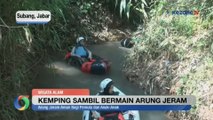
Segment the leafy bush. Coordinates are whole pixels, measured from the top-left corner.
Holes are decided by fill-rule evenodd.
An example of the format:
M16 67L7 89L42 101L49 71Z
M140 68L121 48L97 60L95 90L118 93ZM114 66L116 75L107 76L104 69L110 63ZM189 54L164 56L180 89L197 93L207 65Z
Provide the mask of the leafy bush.
M213 46L212 15L212 2L207 0L201 1L195 0L184 1L180 0L176 1L169 1L164 0L156 3L154 8L150 12L151 19L148 23L144 25L144 29L139 37L134 37L134 40L138 43L135 48L133 52L128 59L127 74L132 74L133 77L130 80L137 76L135 80L143 88L150 88L150 84L156 85L156 89L162 93L168 94L189 95L195 95L197 98L197 103L193 107L192 111L188 113L184 114L176 114L177 119L211 119L206 115L201 115L200 111L202 111L201 107L206 107L207 110L212 103L207 103L207 96L211 102L212 95L208 94L212 89L212 74L213 70L212 65ZM171 11L171 7L173 11L174 10L199 10L200 14L197 16L176 16L165 14L166 10ZM166 67L162 67L165 63L162 61L169 61L169 65ZM165 92L164 88L170 86L169 91ZM130 72L134 69L134 73ZM210 111L209 114L213 114ZM164 72L168 70L169 72ZM157 86L162 86L158 88Z
M88 26L82 24L81 22L84 17L85 19L85 14L89 14L92 8L91 7L92 3L88 2L64 0L56 1L49 0L45 1L41 0L33 1L35 0L17 0L16 2L12 1L0 1L1 8L0 9L1 13L0 18L0 67L1 65L0 74L0 92L1 96L0 100L3 104L0 105L3 110L0 113L0 119L5 120L9 119L12 120L28 119L37 114L27 111L23 114L20 114L19 111L15 110L13 104L11 104L16 96L23 94L29 95L32 87L32 81L36 75L36 71L32 70L42 61L46 58L48 58L49 51L53 52L62 50L71 44L75 42L72 38L76 37L80 34L85 34L84 31L88 33L91 32L88 28ZM17 10L48 10L52 13L51 20L48 24L44 25L16 25L14 17Z
M141 0L107 0L106 3L109 7L112 10L119 15L121 15L119 16L125 19L123 20L130 21L134 24L137 24L147 21L148 17L148 11L151 9L149 8L151 5L151 1Z
M193 35L197 27L196 28L195 17L187 16L186 17L180 16L176 16L178 17L174 17L174 19L172 21L172 26L177 32L178 30L178 34L180 35L184 35L188 37Z

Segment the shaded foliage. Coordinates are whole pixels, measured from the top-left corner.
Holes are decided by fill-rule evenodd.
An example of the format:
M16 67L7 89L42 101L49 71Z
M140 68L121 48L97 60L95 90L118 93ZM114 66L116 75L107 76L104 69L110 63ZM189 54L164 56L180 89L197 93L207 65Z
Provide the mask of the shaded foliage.
M137 26L142 23L146 22L148 19L148 13L151 9L153 4L152 1L147 0L105 0L105 4L107 4L109 9L117 15L121 17L123 20L128 22L132 24Z
M97 21L102 18L99 18L100 14L93 14L92 11L101 9L95 5L91 1L86 2L73 0L74 1L66 0L57 1L49 0L45 1L41 0L33 1L35 0L19 0L15 1L7 0L9 1L4 0L0 2L0 12L1 10L0 19L0 92L1 96L0 101L1 102L0 106L3 110L0 111L0 119L4 120L11 119L17 120L24 119L28 119L33 117L31 116L38 116L31 111L28 111L21 113L15 109L14 110L13 101L16 96L24 94L31 95L32 83L37 73L36 68L43 60L48 59L48 54L53 52L60 51L75 43L75 38L81 35L88 36L99 27L93 26L92 25L97 22L93 18L93 23L83 22L90 19L94 16L99 19ZM17 25L15 21L15 13L19 10L46 10L50 11L52 15L51 20L48 24L42 25ZM90 28L91 25L93 28Z

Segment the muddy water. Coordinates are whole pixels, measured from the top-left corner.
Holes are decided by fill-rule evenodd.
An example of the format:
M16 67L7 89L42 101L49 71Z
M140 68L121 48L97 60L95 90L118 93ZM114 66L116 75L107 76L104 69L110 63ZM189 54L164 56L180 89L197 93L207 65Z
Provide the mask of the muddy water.
M57 57L49 64L44 67L40 68L40 72L36 82L35 80L35 87L33 88L89 88L91 92L91 94L96 94L100 89L99 90L99 85L100 81L107 77L108 77L112 78L115 82L115 86L116 86L122 91L128 95L143 95L143 91L136 86L127 81L124 75L121 70L122 66L122 61L124 61L124 54L126 54L126 51L119 48L119 43L106 43L108 44L100 45L95 45L88 47L93 53L109 60L113 63L112 64L111 72L107 75L99 76L101 75L94 75L82 73L81 71L66 64L63 60L64 54L56 55ZM47 112L43 113L38 113L40 114L44 114L45 116L42 120L81 120L81 112ZM156 112L150 111L152 112L141 112L141 114L142 120L165 120L165 117L163 112ZM53 69L48 69L50 68L55 68Z

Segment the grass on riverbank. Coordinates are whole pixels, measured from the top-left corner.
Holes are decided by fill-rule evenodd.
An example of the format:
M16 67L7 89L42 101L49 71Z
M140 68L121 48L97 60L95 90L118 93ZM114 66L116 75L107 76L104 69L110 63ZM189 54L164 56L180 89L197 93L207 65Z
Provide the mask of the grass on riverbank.
M129 80L134 82L138 84L143 90L147 94L156 94L163 95L161 94L186 95L195 95L197 99L197 103L189 113L171 113L168 115L172 116L172 119L203 119L207 120L212 119L211 116L213 113L213 95L211 92L213 89L213 40L213 27L212 12L207 12L203 10L211 10L213 9L209 4L201 9L199 16L192 16L160 14L153 16L149 22L145 25L144 29L141 33L141 37L135 37L134 40L138 42L137 46L134 48L134 52L129 55L127 64L125 66L125 71ZM185 2L177 1L177 7ZM168 1L165 5L166 6L172 5ZM207 5L207 0L201 5Z

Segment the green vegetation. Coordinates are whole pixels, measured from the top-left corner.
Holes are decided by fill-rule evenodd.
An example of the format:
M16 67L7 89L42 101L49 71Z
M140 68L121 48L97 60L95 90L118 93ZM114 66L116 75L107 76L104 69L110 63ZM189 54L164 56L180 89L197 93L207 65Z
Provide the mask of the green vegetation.
M29 95L32 88L32 83L37 74L36 66L41 65L44 61L49 59L49 54L64 50L75 42L75 38L80 35L97 38L99 32L110 26L115 26L114 16L120 16L119 22L123 25L123 21L133 26L140 26L143 22L143 30L137 30L133 35L139 32L139 36L133 36L134 41L137 43L133 53L128 58L128 62L125 67L130 79L136 81L144 90L148 94L178 94L182 95L189 94L197 96L197 102L190 114L191 116L196 115L194 118L200 119L202 111L200 108L205 108L209 110L209 105L211 107L212 93L208 91L213 91L212 86L213 82L213 63L212 59L213 49L213 4L211 0L206 0L202 1L196 0L190 0L186 1L182 0L175 1L165 0L158 0L154 1L148 0L88 0L84 1L76 0L20 0L12 1L0 0L0 9L0 94L2 95L0 99L0 108L4 108L0 112L0 119L4 120L11 119L17 120L30 118L37 115L36 113L29 111L21 113L13 108L13 101L16 96L23 94ZM19 10L49 10L52 14L51 22L45 25L16 25L15 20L15 13ZM174 10L199 10L199 16L181 16L166 14L166 11L171 11ZM180 119L187 119L184 114L177 113ZM204 115L202 119L208 119L208 115Z
M148 23L144 25L144 29L139 37L134 37L134 40L138 43L133 53L129 55L128 60L129 63L125 66L127 74L130 78L131 81L134 81L140 85L145 90L147 94L167 94L190 95L195 95L197 98L197 102L190 113L177 113L173 117L177 116L177 119L213 119L208 115L212 114L210 106L212 106L212 95L213 81L212 77L213 73L212 63L213 57L213 22L213 4L209 1L183 1L179 0L175 2L163 0L159 2L150 12L151 19ZM199 16L189 15L178 15L166 14L167 9L171 13L172 10L199 10ZM134 73L131 69L135 69ZM204 111L204 107L207 111Z
M12 120L28 119L37 116L35 112L27 111L22 113L15 109L13 105L13 101L16 96L21 95L31 95L32 83L33 83L38 71L35 67L40 65L45 61L49 59L49 54L66 49L69 46L75 42L75 38L80 35L84 35L87 36L100 27L99 23L102 18L99 18L101 13L93 15L92 11L99 10L100 6L96 7L94 4L95 0L92 2L89 1L87 2L64 0L56 1L49 0L45 1L41 0L33 1L35 0L26 0L8 1L4 0L0 2L0 68L0 92L1 96L0 101L0 108L2 108L0 112L0 119L5 120ZM15 13L19 10L49 10L52 14L52 19L48 24L44 25L17 25L15 21ZM84 22L84 21L92 20L92 23Z
M154 2L149 0L106 0L106 4L110 7L107 7L116 14L120 16L122 19L123 20L127 21L135 25L138 25L147 21L148 17L148 13L153 7Z

